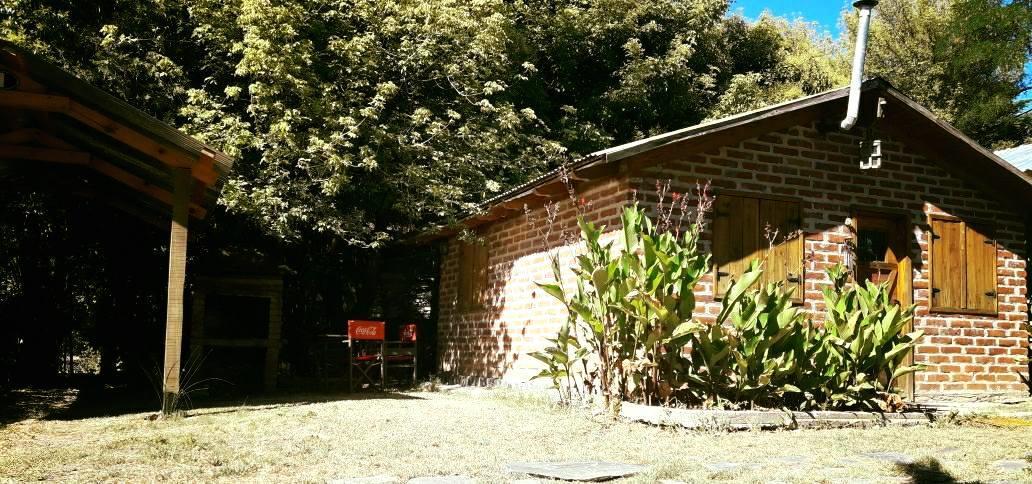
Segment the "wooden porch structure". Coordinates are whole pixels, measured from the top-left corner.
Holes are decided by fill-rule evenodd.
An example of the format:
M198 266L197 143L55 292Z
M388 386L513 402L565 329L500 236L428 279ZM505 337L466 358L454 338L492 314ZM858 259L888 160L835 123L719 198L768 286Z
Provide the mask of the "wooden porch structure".
M170 229L166 324L162 381L163 391L163 411L168 413L179 391L188 231L190 219L202 219L217 196L221 179L231 170L232 161L229 157L13 44L0 39L0 171L32 170L45 175L60 170L77 170L87 177L99 180L104 193L93 192L111 207L151 223L167 223Z

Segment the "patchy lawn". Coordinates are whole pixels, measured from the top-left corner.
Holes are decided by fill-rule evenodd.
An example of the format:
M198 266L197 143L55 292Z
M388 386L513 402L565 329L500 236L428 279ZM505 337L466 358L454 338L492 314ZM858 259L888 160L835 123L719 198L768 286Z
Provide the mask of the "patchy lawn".
M717 480L756 482L846 482L860 479L872 482L948 480L1032 480L1030 470L1007 470L993 462L1024 459L1032 449L1029 421L1018 418L973 420L964 425L940 424L919 427L761 432L688 432L613 421L578 410L558 409L540 401L507 392L463 390L446 393L404 393L361 398L323 397L291 402L201 409L171 420L148 420L148 413L73 420L25 419L0 427L0 480L107 481L197 480L248 481L323 481L339 478L387 475L403 478L464 473L482 482L501 482L523 477L508 475L502 469L507 462L534 460L607 460L648 465L649 471L625 482L652 482L658 479L676 479L690 482ZM900 458L914 459L909 465L892 462Z

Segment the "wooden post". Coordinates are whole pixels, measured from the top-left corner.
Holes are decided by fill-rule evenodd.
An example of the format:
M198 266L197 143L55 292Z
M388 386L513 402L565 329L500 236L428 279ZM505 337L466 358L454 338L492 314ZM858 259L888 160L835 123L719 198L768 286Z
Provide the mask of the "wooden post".
M175 410L176 402L180 389L180 368L182 348L182 336L184 309L184 295L189 212L189 198L191 190L191 175L189 169L172 169L174 191L173 196L173 208L170 239L166 325L163 373L163 393L162 412L167 415Z

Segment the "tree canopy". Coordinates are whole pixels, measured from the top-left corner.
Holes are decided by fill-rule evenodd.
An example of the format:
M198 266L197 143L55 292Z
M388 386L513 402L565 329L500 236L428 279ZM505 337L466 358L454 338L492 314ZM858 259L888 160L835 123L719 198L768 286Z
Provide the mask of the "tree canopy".
M288 275L284 359L302 369L313 364L304 345L352 316L377 315L391 321L425 317L434 258L408 250L385 258L375 249L474 211L481 202L566 161L612 145L845 85L848 81L856 12L843 12L846 34L835 40L810 23L766 15L754 21L729 14L729 0L7 0L0 3L0 36L41 54L75 74L236 157L223 192L191 251L196 259L243 254ZM140 348L136 341L160 341L164 280L151 269L162 266L164 234L140 231L111 232L78 222L101 214L104 208L22 180L5 179L12 190L0 190L0 271L0 310L16 322L0 330L0 388L16 374L55 373L56 353L76 339L102 349L101 369L145 367L161 347ZM882 76L987 146L1010 146L1029 139L1023 66L1029 56L1032 20L1031 0L882 0L873 23L868 74ZM113 229L128 222L113 215L102 220Z
M239 158L221 197L224 207L284 241L294 241L314 233L327 234L352 246L369 247L446 222L475 208L478 203L561 162L610 145L843 85L848 81L851 33L837 40L818 33L813 25L766 15L754 22L729 14L728 0L638 2L633 0L459 0L385 2L377 0L93 0L70 2L11 0L1 7L0 35L42 53L81 76ZM1027 88L1023 70L1032 37L1032 11L1027 0L884 0L877 9L872 34L868 73L882 76L988 146L1016 144L1029 137L1025 102L1017 99ZM843 21L852 31L856 13L844 12Z

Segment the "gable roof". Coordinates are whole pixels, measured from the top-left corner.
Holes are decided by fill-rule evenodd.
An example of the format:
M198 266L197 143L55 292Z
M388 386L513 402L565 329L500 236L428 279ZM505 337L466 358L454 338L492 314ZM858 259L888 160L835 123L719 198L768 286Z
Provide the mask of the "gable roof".
M654 164L671 154L698 151L731 144L765 133L809 122L833 119L837 129L837 122L844 114L850 88L844 87L634 141L594 152L483 202L478 212L463 219L456 225L418 236L416 241L432 240L505 217L533 201L565 194L562 178L564 169L578 181L615 175L621 162L630 164L630 172ZM893 124L906 125L907 129L901 135L905 143L935 154L947 168L999 198L1005 204L1021 208L1032 205L1032 180L1022 175L1021 171L941 119L881 78L873 78L863 82L861 104L861 122L873 118L879 98L886 99L885 109Z
M1025 144L1017 147L996 151L996 155L1008 162L1020 171L1027 172L1032 172L1032 144Z
M189 169L195 187L189 212L195 217L203 217L207 208L217 197L223 180L232 168L233 160L229 156L81 79L25 49L0 39L0 74L6 77L4 86L0 87L0 110L5 114L0 126L0 166L24 174L52 173L53 164L65 165L70 170L85 168L110 182L105 190L129 193L152 214L163 216L168 213L173 188L172 169ZM51 163L45 167L35 162Z

